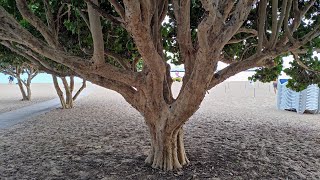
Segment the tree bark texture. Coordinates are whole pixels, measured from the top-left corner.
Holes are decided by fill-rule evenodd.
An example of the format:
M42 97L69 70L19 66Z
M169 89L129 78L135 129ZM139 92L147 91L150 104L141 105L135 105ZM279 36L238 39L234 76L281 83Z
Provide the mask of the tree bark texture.
M177 98L173 98L171 90L172 80L170 76L170 68L165 59L161 31L163 19L168 14L169 0L150 0L146 1L130 0L117 1L113 0L108 1L119 15L113 16L99 6L99 0L86 0L89 26L93 42L93 54L90 60L75 55L66 51L59 41L58 34L52 33L49 25L45 23L30 10L26 0L16 0L19 11L26 20L41 33L45 41L34 36L22 26L0 6L0 37L2 41L18 44L33 52L72 69L83 78L87 79L96 84L115 91L121 94L125 100L143 115L150 131L151 139L151 150L146 162L152 165L152 167L167 170L177 169L188 163L183 143L183 133L182 126L199 108L205 96L206 92L228 78L238 73L254 67L265 67L266 61L287 53L299 50L310 41L320 35L320 24L315 24L305 36L295 39L294 35L307 11L311 8L316 0L307 1L304 8L294 1L268 1L241 0L237 1L231 0L201 0L202 9L204 12L195 29L196 36L192 39L190 19L192 0L171 1L176 25L175 30L179 56L178 62L185 65L185 74L182 87ZM140 55L138 56L143 62L143 68L139 73L135 67L137 61L105 49L100 15L123 28L130 34ZM64 76L62 80L65 90L66 98L60 88L56 76L53 76L54 84L63 108L73 108L73 102L79 93L72 97L73 86L73 78L69 86ZM250 46L244 48L237 56L227 54L228 45L238 43L244 44L250 38L256 38ZM248 18L253 18L258 11L259 16L255 20L251 19L257 26L249 28L244 24ZM115 59L122 67L114 66L106 61L105 56ZM217 71L218 61L228 62L230 65L221 70ZM240 32L249 35L238 39ZM272 27L272 32L267 35L268 27ZM37 58L41 65L46 63ZM267 11L270 5L272 12ZM281 17L271 17L278 14ZM80 91L85 87L85 82ZM130 60L134 60L131 66ZM59 27L54 27L58 31Z
M151 148L148 156L145 162L150 165L154 168L162 169L166 171L168 170L179 169L183 166L189 163L185 150L183 139L183 128L179 127L172 131L172 130L168 131L165 127L167 126L155 126L149 125L149 129L151 137Z

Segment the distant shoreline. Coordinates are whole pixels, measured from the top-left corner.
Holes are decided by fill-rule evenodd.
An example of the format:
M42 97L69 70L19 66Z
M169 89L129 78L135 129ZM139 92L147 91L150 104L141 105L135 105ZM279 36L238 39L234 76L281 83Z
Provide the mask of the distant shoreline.
M255 72L252 70L248 70L238 73L238 74L227 79L226 81L248 81L248 77L252 76ZM52 80L52 78L50 74L43 73L39 73L32 81L32 83L53 83ZM2 73L0 73L0 84L8 84L8 79L9 75L5 75ZM172 77L176 77L176 74L174 73L178 72L180 76L182 76L184 75L184 71L177 70L179 71L172 71L171 74ZM75 83L82 82L83 81L79 78L75 78ZM27 77L25 73L23 76L22 74L22 79L27 79ZM17 83L17 81L15 78L14 83Z

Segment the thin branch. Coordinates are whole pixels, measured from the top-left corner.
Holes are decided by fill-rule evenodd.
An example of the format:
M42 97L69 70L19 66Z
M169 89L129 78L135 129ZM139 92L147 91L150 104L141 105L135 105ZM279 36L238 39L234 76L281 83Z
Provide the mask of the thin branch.
M116 11L120 16L123 21L125 18L125 11L121 4L116 0L110 0L108 1L112 4Z
M258 35L258 31L254 29L242 28L240 28L237 32L236 34L242 33L246 33L256 35L257 36Z
M75 74L74 72L62 72L53 67L39 56L29 50L28 50L20 45L21 46L15 46L8 42L3 41L0 43L9 49L13 52L25 58L30 61L31 64L35 65L38 69L50 74L56 74L60 76L64 76L68 75Z
M304 16L307 12L314 4L316 1L317 0L312 0L304 7L306 8L303 8L302 12L301 10L301 16Z
M289 0L287 6L286 14L285 16L284 23L285 21L284 26L285 35L287 36L291 43L294 43L295 41L295 39L293 38L291 30L289 28L289 18L291 10L292 5L292 1L294 0Z
M78 11L81 17L84 21L89 29L91 29L90 26L89 20L88 19L84 13L79 9L77 8Z
M314 29L302 37L300 41L303 43L301 44L304 44L319 36L320 34L320 22L316 25L315 25Z
M117 17L115 17L109 14L105 11L95 4L90 0L84 0L88 3L103 17L109 21L116 25L120 25L123 26L123 20Z
M250 38L255 37L257 36L255 35L251 35L240 39L233 39L229 40L227 44L233 44L238 43Z
M64 14L61 15L61 13L65 5L65 3L64 3L59 7L58 12L56 18L56 34L59 34L60 25L61 21L61 16L62 18Z
M86 87L86 81L87 80L83 79L82 85L73 97L74 98L72 98L74 102L80 94Z
M233 14L231 17L230 21L229 21L224 25L223 32L222 31L224 37L224 41L220 43L225 44L236 34L243 24L243 23L247 18L252 8L252 6L255 1L256 0L239 0L235 7L235 9Z
M302 62L297 54L293 53L292 52L295 61L297 61L298 65L299 65L303 68L311 72L318 73L319 75L320 71L314 70L310 68Z
M120 55L109 50L105 50L104 52L106 56L108 56L116 60L124 69L129 70L130 70L130 66L129 61L128 59Z
M16 0L16 3L19 10L22 16L39 31L45 39L49 45L55 48L60 48L56 37L51 33L49 29L41 20L41 19L36 16L28 7L26 0Z
M49 6L49 1L47 0L43 0L45 9L47 22L49 29L49 31L53 32L57 32L55 31L56 27L55 26L53 14L52 15L50 4Z

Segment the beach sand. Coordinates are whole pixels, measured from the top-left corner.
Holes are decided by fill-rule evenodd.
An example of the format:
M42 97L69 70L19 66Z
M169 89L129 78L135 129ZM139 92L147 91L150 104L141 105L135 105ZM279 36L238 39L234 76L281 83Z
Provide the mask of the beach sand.
M45 101L56 98L58 97L56 93L52 84L31 84L31 95L32 93L31 101L21 101L22 97L19 87L17 84L10 85L8 84L0 84L0 113L6 112L14 110L37 103Z
M0 84L0 113L6 112L18 109L27 106L41 102L50 100L55 98L59 98L54 88L53 84L39 83L33 83L35 84L31 84L31 92L32 94L31 101L21 101L22 97L20 90L18 85ZM82 84L80 83L76 83L75 86L75 92ZM63 91L64 89L62 85L61 84L60 87Z
M185 143L187 154L191 162L188 166L181 170L168 173L153 169L143 164L150 146L148 132L142 116L134 109L117 93L95 86L90 95L84 97L75 103L75 108L68 110L55 109L45 114L34 117L7 130L0 130L0 177L11 179L120 179L222 179L320 179L320 115L305 114L301 115L294 112L276 110L276 99L271 84L255 84L255 98L253 85L243 82L226 82L219 85L209 92L198 110L185 125ZM176 93L180 85L176 82L173 87Z

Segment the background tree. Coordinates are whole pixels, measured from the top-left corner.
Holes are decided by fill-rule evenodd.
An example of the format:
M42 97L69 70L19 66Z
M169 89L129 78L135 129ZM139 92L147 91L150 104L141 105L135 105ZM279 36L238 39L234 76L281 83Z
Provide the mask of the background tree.
M69 83L68 82L66 78L67 77L60 77L61 80L63 84L65 91L65 96L59 85L58 78L57 76L53 74L52 76L55 89L57 93L61 103L62 109L70 109L74 107L73 104L73 103L78 97L84 88L86 88L86 81L87 80L83 79L82 85L77 92L73 95L74 87L74 76L70 76Z
M1 49L3 50L1 54L0 55L0 72L11 76L17 79L17 83L19 86L20 91L22 96L22 101L27 101L31 100L31 82L34 77L38 74L38 69L28 62L26 62L24 58L20 56L11 53L7 50ZM23 79L20 75L27 74L27 79Z
M24 0L16 0L16 4L19 10L12 13L10 8L3 6L0 10L0 39L18 44L55 62L67 66L81 76L100 86L117 91L136 109L143 115L150 131L151 143L151 150L146 160L152 167L167 170L181 167L189 162L186 155L183 142L183 125L199 107L207 91L228 78L240 72L250 68L274 65L274 59L289 52L296 52L310 47L310 42L320 35L319 13L319 2L315 0L305 1L281 0L236 0L200 0L184 0L180 1L156 0L145 1L131 0L100 2L98 0L72 1L67 5L56 1L33 1L28 3ZM165 51L174 52L176 62L185 65L185 74L180 92L177 98L173 98L171 87L170 67L166 61ZM40 35L19 24L22 16ZM229 62L229 66L217 72L218 61ZM143 62L142 71L136 72L135 63L140 57ZM164 25L162 23L167 14L172 18L172 23ZM79 44L80 40L75 41L81 34L88 40ZM69 15L77 20L75 24L68 21ZM83 24L91 31L84 29L78 27ZM302 23L304 18L310 20L307 24ZM116 36L111 43L108 38ZM65 24L72 24L68 29ZM68 16L61 15L66 11ZM99 16L103 17L103 24ZM122 39L127 41L116 41Z
M83 79L82 85L77 92L73 96L74 84L74 76L76 76L76 73L64 66L60 64L46 60L45 58L33 52L26 50L24 47L15 45L4 41L0 42L2 45L0 50L1 54L0 59L0 72L11 75L17 78L19 87L21 91L24 100L31 100L31 80L37 75L39 71L47 73L52 75L55 89L60 100L63 109L68 109L73 108L73 103L77 98L86 86L86 81L87 80ZM64 94L60 87L57 78L61 78L66 94ZM23 73L27 73L28 77L26 81L22 80L20 76ZM70 78L70 86L66 78L68 75ZM23 86L25 86L27 90L25 91ZM5 46L8 49L4 49Z

